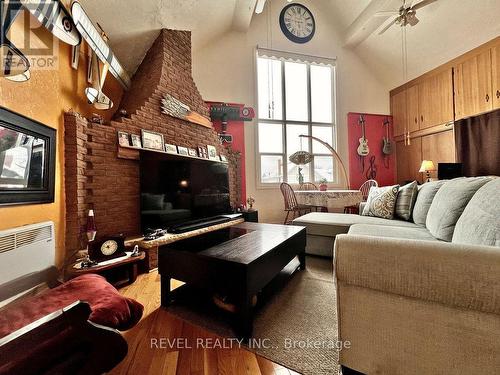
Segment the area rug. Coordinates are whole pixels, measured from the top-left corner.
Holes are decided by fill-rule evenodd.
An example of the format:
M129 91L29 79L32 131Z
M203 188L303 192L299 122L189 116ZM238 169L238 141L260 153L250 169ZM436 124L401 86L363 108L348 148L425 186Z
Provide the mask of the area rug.
M307 256L306 271L298 271L291 274L298 264L292 262L259 296L259 303L255 311L253 340L248 344L248 349L277 363L303 374L338 374L338 352L335 347L337 336L336 299L332 273L332 260ZM176 298L176 302L167 310L179 318L202 327L224 337L235 337L231 324L231 315L216 308L209 298L193 288L187 288Z

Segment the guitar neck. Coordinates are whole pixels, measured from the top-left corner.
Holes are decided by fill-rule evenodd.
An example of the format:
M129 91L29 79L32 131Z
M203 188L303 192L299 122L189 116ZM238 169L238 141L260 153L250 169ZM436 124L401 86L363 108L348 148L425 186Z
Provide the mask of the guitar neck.
M361 115L359 120L362 130L362 138L365 139L366 139L365 134L365 121L362 115Z

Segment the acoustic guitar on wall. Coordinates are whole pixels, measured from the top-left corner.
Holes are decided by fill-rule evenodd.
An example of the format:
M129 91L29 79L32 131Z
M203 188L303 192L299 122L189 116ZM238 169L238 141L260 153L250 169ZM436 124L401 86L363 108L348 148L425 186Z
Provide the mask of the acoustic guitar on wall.
M384 125L386 128L386 135L383 139L383 146L382 150L383 154L388 155L390 155L393 151L393 146L389 136L389 127L390 123L388 119L386 118L383 123L383 127Z
M359 140L359 145L357 149L357 151L358 155L363 156L363 157L368 155L369 153L368 140L366 139L365 130L365 121L363 115L360 115L358 122L362 129L362 136Z

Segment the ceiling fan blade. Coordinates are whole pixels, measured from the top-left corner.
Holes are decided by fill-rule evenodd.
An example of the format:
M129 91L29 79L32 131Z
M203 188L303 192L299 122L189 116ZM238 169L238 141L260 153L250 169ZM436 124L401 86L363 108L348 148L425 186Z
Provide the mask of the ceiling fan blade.
M255 9L255 13L257 14L261 14L263 11L265 4L266 0L258 0Z
M397 18L394 18L392 21L379 32L378 35L380 35L386 32L390 27L396 23Z
M415 26L419 21L419 20L415 15L411 17L408 17L408 24L411 26Z
M395 11L380 11L378 12L377 12L372 16L377 17L386 17L395 16L399 15L399 12Z
M411 7L413 10L417 10L426 6L437 1L438 0L424 0L416 4Z

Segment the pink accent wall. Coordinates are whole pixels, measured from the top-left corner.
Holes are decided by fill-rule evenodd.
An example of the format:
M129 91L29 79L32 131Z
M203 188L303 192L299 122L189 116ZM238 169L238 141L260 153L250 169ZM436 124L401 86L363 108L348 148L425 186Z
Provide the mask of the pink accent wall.
M348 115L348 135L349 171L350 187L357 190L367 179L367 173L369 169L371 156L375 156L375 163L376 175L375 179L380 186L385 186L395 184L396 177L395 152L395 143L393 139L393 130L392 117L388 115L364 114L365 124L365 135L368 141L369 153L364 159L364 171L362 168L362 157L358 155L357 150L359 144L359 140L362 136L362 131L361 127L358 123L360 113L349 112ZM386 127L382 124L386 118L389 120L389 134L392 144L392 154L387 156L382 153L383 139L386 135Z

